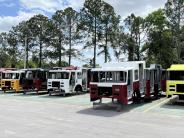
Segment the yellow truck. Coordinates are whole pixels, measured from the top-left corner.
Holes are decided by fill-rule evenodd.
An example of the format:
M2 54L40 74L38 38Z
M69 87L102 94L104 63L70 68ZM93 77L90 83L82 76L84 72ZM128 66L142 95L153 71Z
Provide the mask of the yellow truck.
M171 66L171 67L167 69L167 74L166 89L166 94L168 98L172 96L173 95L179 95L179 99L183 99L184 95L184 64L174 64L172 65Z
M1 89L5 92L9 91L13 91L18 92L22 90L22 86L23 80L25 76L25 71L23 70L17 70L15 71L7 71L3 74L1 82Z
M1 81L4 76L6 71L11 71L16 69L14 68L0 68L0 90L2 88L1 85Z

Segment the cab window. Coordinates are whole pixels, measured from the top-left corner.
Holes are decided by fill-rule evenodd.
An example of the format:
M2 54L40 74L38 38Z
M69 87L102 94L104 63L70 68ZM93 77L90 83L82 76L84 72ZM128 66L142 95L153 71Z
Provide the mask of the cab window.
M105 82L106 78L104 77L106 77L106 73L104 72L100 72L99 75L100 82Z
M138 70L135 70L134 73L134 79L137 80L139 79L138 72Z
M77 76L78 79L82 79L82 74L83 73L79 72L78 71Z
M108 82L112 82L113 80L112 76L112 72L106 72L106 81Z

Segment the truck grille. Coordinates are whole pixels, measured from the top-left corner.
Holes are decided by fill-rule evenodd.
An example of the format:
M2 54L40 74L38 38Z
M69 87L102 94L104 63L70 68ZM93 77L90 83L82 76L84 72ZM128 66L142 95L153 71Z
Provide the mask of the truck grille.
M176 87L176 91L182 93L184 93L184 84L177 84Z
M59 89L60 85L60 82L52 82L52 87L58 87Z
M11 81L5 81L5 86L9 86L10 88L11 84Z

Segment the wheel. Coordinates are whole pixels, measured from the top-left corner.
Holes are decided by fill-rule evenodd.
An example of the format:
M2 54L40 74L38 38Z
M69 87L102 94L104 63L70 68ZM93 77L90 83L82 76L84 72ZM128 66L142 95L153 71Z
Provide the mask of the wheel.
M171 95L167 95L167 98L171 98L172 96Z
M52 94L51 91L48 90L49 96L53 95Z
M141 100L141 96L140 91L134 91L132 97L133 103L139 103Z
M65 92L62 94L64 98L66 96Z
M179 95L179 100L184 100L184 95Z
M78 94L80 93L78 92L82 92L82 87L81 86L77 86L75 90L77 95Z
M144 102L150 102L151 100L151 98L144 98Z

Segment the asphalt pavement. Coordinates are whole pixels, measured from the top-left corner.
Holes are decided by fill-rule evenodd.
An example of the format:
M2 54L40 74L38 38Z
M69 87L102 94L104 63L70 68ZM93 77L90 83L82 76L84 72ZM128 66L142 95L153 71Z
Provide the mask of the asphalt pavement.
M118 112L112 107L105 106L98 109L93 109L92 103L89 100L89 94L71 95L65 97L59 96L54 96L30 94L27 95L10 93L8 94L0 94L0 138L62 138L98 138L96 137L113 138L119 137L128 138L161 138L165 137L170 138L183 138L184 134L183 127L184 129L184 104L176 104L173 99L161 98L148 103L132 104L122 107L122 111Z

